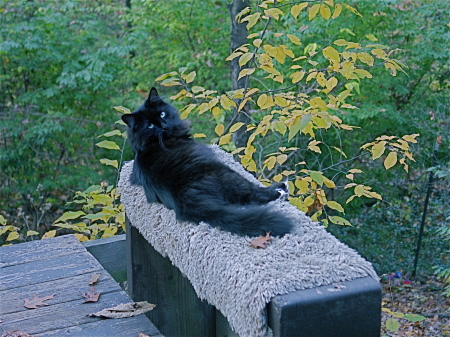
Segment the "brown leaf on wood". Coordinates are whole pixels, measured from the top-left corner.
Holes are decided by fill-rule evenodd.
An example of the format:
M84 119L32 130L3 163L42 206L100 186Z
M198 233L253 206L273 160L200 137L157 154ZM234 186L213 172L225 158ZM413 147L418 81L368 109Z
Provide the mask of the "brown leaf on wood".
M126 303L117 305L117 306L110 308L101 310L101 311L88 315L89 316L93 316L107 318L124 318L136 316L147 312L151 310L157 305L151 304L145 301L142 302Z
M3 337L34 337L34 336L29 334L24 331L18 330L13 330L11 331L6 331L0 336Z
M253 248L259 248L263 249L267 248L266 245L270 243L271 240L273 240L272 236L271 238L269 231L268 233L267 231L266 236L261 236L252 240L250 243Z
M40 306L46 306L50 304L48 304L43 302L54 298L54 294L52 295L45 296L41 298L34 294L32 299L25 298L24 301L24 307L30 309L35 309L39 307Z
M93 286L92 286L89 292L85 293L82 293L81 295L84 299L85 300L84 303L91 302L97 302L99 299L99 295L100 297L101 292L95 293L95 290Z
M98 274L93 274L90 279L88 284L91 286L92 286L96 283L97 283L101 275L101 274L96 273Z

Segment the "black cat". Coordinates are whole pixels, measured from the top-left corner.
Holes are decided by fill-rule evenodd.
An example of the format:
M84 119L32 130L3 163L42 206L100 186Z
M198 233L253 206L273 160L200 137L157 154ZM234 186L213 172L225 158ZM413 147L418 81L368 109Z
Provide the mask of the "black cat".
M266 203L286 195L286 185L282 183L272 185L268 187L261 187L247 180L217 159L212 149L202 144L195 142L189 133L188 123L180 119L177 110L160 98L155 88L152 88L147 99L141 107L131 114L122 115L122 119L128 126L127 132L129 141L135 153L135 159L131 179L131 183L143 186L148 203L158 202L175 211L178 220L196 223L203 221L215 227L241 235L258 236L269 232L274 236L283 236L294 228L293 220L286 216L282 212L273 210Z

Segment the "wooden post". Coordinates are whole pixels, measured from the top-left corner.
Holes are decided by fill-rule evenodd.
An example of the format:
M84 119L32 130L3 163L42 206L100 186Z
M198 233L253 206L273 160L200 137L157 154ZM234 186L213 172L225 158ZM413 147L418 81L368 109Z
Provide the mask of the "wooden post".
M155 309L146 314L158 328L165 337L190 337L197 336L202 337L215 336L215 308L206 302L199 299L190 283L177 268L173 266L169 259L160 255L127 220L128 275L129 294L134 301L146 301L158 305Z

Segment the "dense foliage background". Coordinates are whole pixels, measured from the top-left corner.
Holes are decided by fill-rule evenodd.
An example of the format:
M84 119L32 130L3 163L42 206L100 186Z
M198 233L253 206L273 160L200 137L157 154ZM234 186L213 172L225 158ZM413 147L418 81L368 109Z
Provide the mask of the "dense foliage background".
M232 89L227 57L230 53L230 17L225 0L208 1L178 0L175 7L171 1L109 0L86 1L0 0L0 117L1 121L0 158L0 211L7 223L21 229L11 242L34 239L53 229L52 224L66 209L66 202L72 200L74 194L102 181L107 185L115 185L117 171L100 163L99 159L112 156L108 150L96 146L97 136L114 129L124 130L114 122L122 115L111 107L124 106L133 109L139 105L158 76L185 67L197 73L196 82L221 93ZM435 177L426 224L419 273L430 274L433 266L448 267L449 207L450 175L449 50L449 1L381 0L377 1L346 1L361 13L362 18L346 11L344 21L296 20L288 18L275 22L276 29L299 35L305 53L339 38L357 41L370 41L396 48L395 59L409 67L393 78L384 67L372 69L373 79L356 85L351 102L359 108L341 115L347 124L359 126L350 136L337 133L324 135L330 143L339 142L350 158L357 157L356 161L365 174L359 179L384 196L383 201L364 199L350 203L345 214L354 227L330 225L329 230L373 262L379 273L411 272L429 175L432 171ZM399 167L388 171L362 154L360 146L384 134L417 134L421 134L413 150L415 161L407 173ZM214 120L211 115L191 115L193 130L208 135L206 142L214 141ZM316 160L316 171L329 166L329 158L323 157ZM171 87L161 87L159 91L167 97L177 92ZM334 198L345 200L346 194L337 192ZM434 152L436 138L442 139L439 149ZM132 159L131 153L126 149L124 159ZM40 233L27 236L29 229ZM7 240L5 228L0 240Z

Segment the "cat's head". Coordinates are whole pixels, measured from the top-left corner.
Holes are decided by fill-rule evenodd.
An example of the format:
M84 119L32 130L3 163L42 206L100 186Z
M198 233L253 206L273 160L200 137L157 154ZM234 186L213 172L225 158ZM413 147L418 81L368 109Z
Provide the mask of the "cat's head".
M148 145L158 145L165 149L164 141L174 137L176 138L183 137L189 134L189 127L187 121L181 120L175 107L163 101L159 96L156 89L152 88L147 99L142 106L131 114L126 114L122 116L122 120L126 123L128 127L127 131L128 137L134 151L144 151Z

